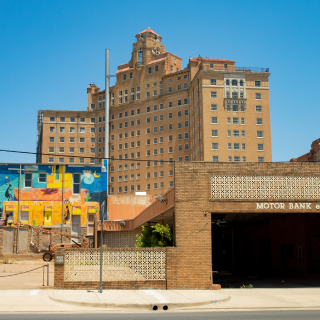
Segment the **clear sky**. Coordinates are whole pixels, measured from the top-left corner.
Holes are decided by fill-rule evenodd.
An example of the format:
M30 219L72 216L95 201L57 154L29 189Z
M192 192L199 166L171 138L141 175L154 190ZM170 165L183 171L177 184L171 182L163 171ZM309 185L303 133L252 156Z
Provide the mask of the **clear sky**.
M56 109L87 110L87 96L86 89L89 83L95 82L100 88L104 89L104 56L106 47L111 49L111 72L115 74L117 65L128 62L131 57L132 44L135 40L135 34L149 27L162 36L167 50L183 58L183 68L187 65L189 57L200 56L235 60L238 67L270 67L270 97L273 161L285 161L308 152L312 141L320 137L319 114L320 100L318 96L320 89L319 53L320 49L320 1L274 0L236 1L232 0L180 1L134 1L40 0L10 1L0 0L0 103L1 109L0 148L36 152L37 111L43 109ZM35 156L21 155L0 152L0 162L35 162Z

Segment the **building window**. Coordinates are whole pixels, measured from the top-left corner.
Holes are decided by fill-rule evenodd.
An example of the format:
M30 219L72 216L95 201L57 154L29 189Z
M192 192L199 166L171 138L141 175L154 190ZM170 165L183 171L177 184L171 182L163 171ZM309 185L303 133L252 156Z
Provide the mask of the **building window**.
M173 147L170 146L168 149L168 153L172 153Z
M261 81L255 81L255 87L261 87Z
M258 157L258 162L264 162L264 157Z
M256 106L256 111L257 113L261 113L262 111L262 106Z
M230 143L228 143L228 150L232 150L232 144Z
M234 159L235 162L240 162L240 156L235 156Z
M228 162L232 162L232 156L228 156Z
M54 151L54 147L49 147L49 153L53 153Z
M132 79L133 77L133 73L131 71L129 74L129 79Z
M151 74L151 67L148 67L147 72L148 70L148 74Z
M172 130L172 124L169 124L168 126L168 130Z
M211 117L211 124L217 124L218 122L218 117Z
M138 50L138 62L142 63L143 61L143 51L142 47L139 47Z
M48 160L49 163L53 163L54 162L54 158L53 157L49 157Z
M74 153L74 147L70 147L69 150L70 153Z
M242 158L242 162L246 162L246 156L243 156Z
M257 100L261 100L262 99L261 94L262 93L255 93L255 99Z
M241 118L241 125L245 125L245 118Z
M177 91L180 91L181 89L181 84L178 84L177 87Z
M79 148L79 153L84 153L85 149L83 148Z
M262 144L258 144L257 146L257 150L260 151L264 151L264 145Z
M217 104L211 104L211 111L217 111Z
M212 161L214 162L218 162L219 161L219 157L217 156L212 156Z
M258 125L262 125L263 123L263 119L261 118L256 118L256 124Z
M217 98L217 92L215 91L211 91L211 98Z
M212 150L218 150L218 143L212 143Z
M234 130L233 133L233 137L237 138L240 137L239 130Z
M64 163L64 158L59 158L59 163Z
M28 172L24 174L24 184L26 188L32 188L32 173L28 173Z
M216 85L216 79L210 79L210 85Z
M212 130L212 137L218 137L218 130Z
M168 86L168 93L172 92L172 87L170 86Z
M59 153L64 153L64 147L59 147Z
M50 117L50 122L54 122L55 121L55 117Z
M227 132L227 137L231 137L231 132L233 131L229 130Z
M257 138L263 138L263 131L257 131Z
M80 194L81 192L81 174L79 173L74 173L73 176L73 194Z
M240 144L238 143L234 143L234 150L239 151L240 149Z
M244 138L245 138L245 131L243 129L241 132L241 137Z
M60 127L60 133L64 133L65 131L65 127Z
M239 125L239 118L233 118L233 124L235 125Z
M246 144L244 143L242 143L242 150L245 151L246 149Z
M49 142L52 143L54 142L54 137L49 137Z
M55 128L54 127L50 127L49 130L49 132L55 132Z
M227 124L231 124L231 118L229 117L227 117Z

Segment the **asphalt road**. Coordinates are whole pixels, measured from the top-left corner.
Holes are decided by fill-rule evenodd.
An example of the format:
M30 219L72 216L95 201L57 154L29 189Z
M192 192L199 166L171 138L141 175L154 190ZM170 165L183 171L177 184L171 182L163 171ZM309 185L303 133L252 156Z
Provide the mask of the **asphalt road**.
M123 320L142 320L146 319L150 320L179 319L187 320L192 319L200 320L205 319L233 320L246 319L251 320L270 319L275 320L290 319L292 320L297 319L301 320L316 319L320 320L320 310L308 310L304 311L296 310L284 311L259 311L215 312L196 312L180 313L176 312L172 313L168 312L168 313L163 312L159 313L136 313L132 314L124 313L112 314L114 313L68 314L63 314L59 313L55 314L0 314L0 320L53 320L57 319L62 320L104 320L108 319Z

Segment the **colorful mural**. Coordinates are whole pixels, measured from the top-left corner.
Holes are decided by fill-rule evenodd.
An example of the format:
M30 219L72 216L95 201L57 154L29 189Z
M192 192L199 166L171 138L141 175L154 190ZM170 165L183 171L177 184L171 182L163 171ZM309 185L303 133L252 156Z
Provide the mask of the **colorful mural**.
M21 182L19 191L19 165L14 164L10 165L0 165L0 215L7 224L18 223L18 201L20 195L20 220L22 224L27 224L33 226L51 226L64 224L69 225L76 222L82 226L87 226L89 220L92 221L92 215L96 215L99 220L99 211L104 205L107 194L107 173L101 170L103 167L93 166L83 166L85 167L62 165L21 165ZM64 197L64 214L63 216L62 203Z

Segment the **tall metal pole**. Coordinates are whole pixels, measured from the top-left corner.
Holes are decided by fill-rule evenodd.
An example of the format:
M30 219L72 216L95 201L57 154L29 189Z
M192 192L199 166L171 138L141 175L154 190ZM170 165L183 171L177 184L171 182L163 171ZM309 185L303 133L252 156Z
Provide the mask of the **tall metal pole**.
M21 173L22 167L20 163L19 171L19 175L18 192L18 227L20 226L20 222L21 208L20 202L21 184ZM19 228L17 228L16 246L16 254L18 254L19 250L18 246L19 234Z
M108 159L109 157L109 97L110 77L110 49L106 49L105 64L105 158Z

